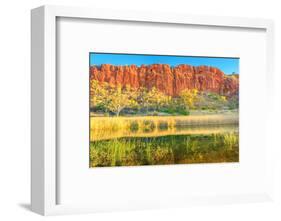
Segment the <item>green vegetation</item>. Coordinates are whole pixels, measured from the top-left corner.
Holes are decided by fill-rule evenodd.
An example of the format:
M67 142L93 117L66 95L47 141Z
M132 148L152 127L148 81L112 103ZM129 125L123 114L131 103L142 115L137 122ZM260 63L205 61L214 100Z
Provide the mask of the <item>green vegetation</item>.
M90 142L90 167L119 166L148 165L178 164L195 163L226 162L239 162L238 143L238 133L227 133L225 134L195 135L174 135L155 137L143 137L119 138Z
M101 83L91 79L90 92L90 104L91 112L96 114L98 116L117 116L121 115L125 116L142 115L146 116L150 115L154 116L163 115L189 115L192 110L230 110L238 108L238 96L227 97L215 93L205 92L200 92L195 89L187 90L183 90L178 97L173 97L166 95L158 90L154 87L149 90L145 88L141 88L137 90L128 86L122 87L120 85L114 86L107 83Z

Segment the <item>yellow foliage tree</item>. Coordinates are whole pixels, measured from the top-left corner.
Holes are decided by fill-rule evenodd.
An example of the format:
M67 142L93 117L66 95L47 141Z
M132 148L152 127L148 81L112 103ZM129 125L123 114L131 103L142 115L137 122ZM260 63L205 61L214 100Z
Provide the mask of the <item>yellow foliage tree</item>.
M171 99L171 97L166 95L158 90L156 90L158 89L154 87L146 94L147 98L146 98L149 105L154 109L159 110L160 107L168 104Z
M91 80L90 83L90 107L92 108L94 107L105 106L106 102L106 99L104 99L108 96L107 85L108 87L107 83L101 83L95 80Z
M197 89L193 89L189 90L190 89L186 89L182 91L181 90L180 96L187 110L195 108L194 107L194 103L197 101L198 97L198 91Z
M121 111L125 108L134 107L137 105L136 98L136 92L129 86L127 86L123 89L120 84L118 86L110 88L109 93L106 99L108 100L108 101L106 106L108 110L116 114L116 116L119 116Z

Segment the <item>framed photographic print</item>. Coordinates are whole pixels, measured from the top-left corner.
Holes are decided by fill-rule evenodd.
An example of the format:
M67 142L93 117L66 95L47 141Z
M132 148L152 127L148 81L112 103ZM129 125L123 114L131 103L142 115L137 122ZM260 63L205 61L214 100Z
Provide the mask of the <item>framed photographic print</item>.
M32 10L32 117L32 192L31 196L32 210L43 215L172 207L188 205L264 201L272 199L272 160L270 143L273 101L273 25L270 20L186 15L141 13L52 6L43 6Z

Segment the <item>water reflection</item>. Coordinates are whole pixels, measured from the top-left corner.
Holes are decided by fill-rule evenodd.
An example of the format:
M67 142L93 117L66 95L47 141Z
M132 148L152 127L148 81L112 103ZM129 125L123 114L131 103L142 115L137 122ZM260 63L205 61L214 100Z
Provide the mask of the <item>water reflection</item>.
M99 129L92 129L90 133L90 137L91 141L102 140L125 137L153 137L171 135L181 135L202 134L200 135L207 134L216 134L223 133L238 132L238 124L227 124L225 125L211 125L191 126L181 125L174 127L163 126L157 127L149 127L137 128L133 125L127 130L122 130L110 131L110 134L107 130Z
M98 140L93 140L90 144L90 157L91 167L114 166L152 165L175 164L200 163L227 162L239 162L239 140L238 125L209 125L207 126L183 126L171 128L167 127L157 128L153 128L153 130L142 131L138 130L130 130L125 137L123 133L112 133L109 138L105 136Z

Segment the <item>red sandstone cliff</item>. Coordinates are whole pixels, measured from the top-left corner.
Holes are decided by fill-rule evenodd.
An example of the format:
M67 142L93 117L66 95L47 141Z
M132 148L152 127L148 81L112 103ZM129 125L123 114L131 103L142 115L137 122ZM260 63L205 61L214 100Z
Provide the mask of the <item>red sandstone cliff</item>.
M124 85L129 85L135 88L145 87L149 89L155 87L166 94L173 96L177 96L183 89L197 89L200 91L205 91L214 92L225 95L230 96L238 93L239 87L239 76L237 75L229 76L225 75L222 71L215 67L201 66L179 65L175 67L170 67L169 65L165 64L142 65L140 68L135 65L125 66L116 66L108 64L102 64L104 65L90 67L90 78L102 82L106 82L115 85L119 84Z

